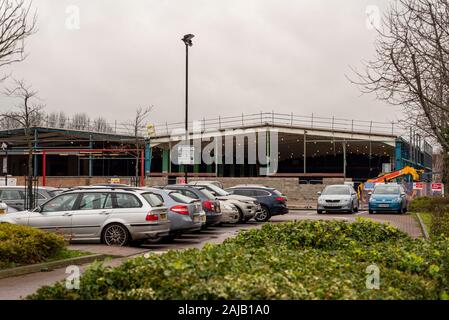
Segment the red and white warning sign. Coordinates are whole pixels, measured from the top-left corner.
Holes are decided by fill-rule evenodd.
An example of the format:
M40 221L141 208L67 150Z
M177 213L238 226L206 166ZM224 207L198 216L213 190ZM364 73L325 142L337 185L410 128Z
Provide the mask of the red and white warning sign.
M431 187L433 192L443 192L443 184L441 183L432 183Z
M424 183L420 182L417 182L413 183L413 189L416 190L423 190L424 188Z

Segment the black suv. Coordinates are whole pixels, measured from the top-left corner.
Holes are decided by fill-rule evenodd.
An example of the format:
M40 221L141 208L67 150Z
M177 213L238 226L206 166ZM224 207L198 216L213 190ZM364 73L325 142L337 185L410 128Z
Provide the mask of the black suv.
M259 185L239 185L226 189L227 192L233 194L251 197L257 199L261 206L261 210L256 214L255 220L259 222L264 222L269 220L272 216L279 215L287 214L289 210L287 206L287 198L279 191L273 188L268 187Z

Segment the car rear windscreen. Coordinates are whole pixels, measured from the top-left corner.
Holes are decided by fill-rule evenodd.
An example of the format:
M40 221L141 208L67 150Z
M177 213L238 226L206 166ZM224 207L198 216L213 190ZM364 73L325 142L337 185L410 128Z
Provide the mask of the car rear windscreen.
M160 207L164 205L164 204L158 196L152 193L144 193L142 195L146 201L151 205L149 206L156 207Z
M192 198L191 198L176 192L171 192L173 193L169 193L169 197L173 199L175 202L184 203L186 204L191 203L191 202L197 200Z

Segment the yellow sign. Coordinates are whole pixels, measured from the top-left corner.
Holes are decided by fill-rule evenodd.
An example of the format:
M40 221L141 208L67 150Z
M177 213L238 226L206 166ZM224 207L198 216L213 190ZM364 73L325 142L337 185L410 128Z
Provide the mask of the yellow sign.
M111 178L110 183L113 184L119 184L121 183L121 179L119 178Z

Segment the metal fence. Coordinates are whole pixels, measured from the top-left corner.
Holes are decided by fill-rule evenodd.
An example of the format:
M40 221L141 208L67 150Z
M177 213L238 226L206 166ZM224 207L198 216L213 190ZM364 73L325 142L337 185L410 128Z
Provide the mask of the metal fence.
M272 113L262 112L253 114L244 114L237 116L220 117L194 121L189 123L189 130L211 131L263 125L299 127L310 129L320 129L333 131L356 132L371 134L396 135L398 136L404 134L404 129L400 126L398 122L383 122L364 120L353 120L334 117L320 117L313 114L309 116L303 116L292 114L286 114L271 112ZM170 135L174 130L185 128L185 122L167 123L155 125L155 130L156 136L165 135Z

